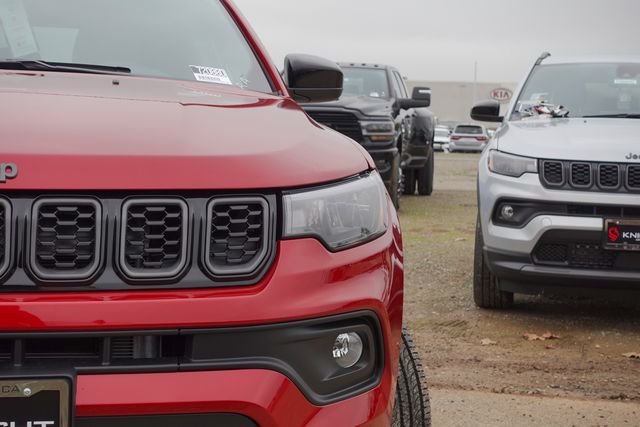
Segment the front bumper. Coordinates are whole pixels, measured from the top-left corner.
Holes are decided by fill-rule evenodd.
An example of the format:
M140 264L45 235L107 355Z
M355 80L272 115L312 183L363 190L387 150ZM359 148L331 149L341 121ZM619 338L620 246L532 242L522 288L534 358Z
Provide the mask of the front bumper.
M478 152L482 152L486 146L486 143L470 142L451 141L449 144L449 150L452 151Z
M395 169L399 169L400 165L400 157L398 148L394 146L389 148L381 149L368 149L369 154L370 154L383 181L388 191L391 191L394 178Z
M604 216L571 214L563 215L542 214L533 218L521 228L494 224L493 216L496 205L505 200L560 204L575 206L604 206L610 208L622 206L640 206L637 200L624 194L552 190L542 187L538 175L526 174L517 179L489 173L484 155L480 161L479 176L479 211L485 246L485 257L489 267L499 280L498 286L501 290L518 293L536 294L545 293L599 295L603 293L623 293L640 291L640 264L634 261L635 254L605 251L601 246L604 228ZM540 259L537 252L545 243L562 252L547 259Z
M152 374L78 376L77 382L76 415L78 420L77 427L120 426L112 421L104 425L105 420L113 420L117 417L133 420L128 426L138 425L135 421L135 417L155 415L156 426L167 427L179 425L169 415L200 414L238 414L260 427L301 426L389 426L388 404L390 397L387 390L391 388L390 378L372 391L331 405L320 407L311 404L288 378L276 372L265 370L241 370L235 371L166 373Z
M81 369L63 360L56 361L56 369L71 369L77 374L76 411L79 427L145 425L146 419L129 419L133 416L157 415L154 426L188 425L186 414L213 414L210 420L228 413L235 424L248 420L260 426L389 425L399 356L403 298L403 259L400 229L395 211L390 208L391 226L385 235L365 245L337 253L330 253L318 241L311 239L280 241L274 265L264 279L255 286L190 290L74 293L0 294L0 335L26 341L33 335L46 338L52 334L107 334L126 331L137 334L147 331L212 331L309 321L360 312L369 312L377 319L380 339L380 368L373 383L359 391L324 401L316 399L293 373L269 363L259 363L247 353L234 360L181 360L160 367L141 364L139 368L120 371L118 366L106 366L103 370ZM0 365L0 378L25 370L8 362ZM233 346L222 345L211 351L235 353ZM39 363L39 369L47 371L55 362ZM107 425L103 417L121 417L110 419Z

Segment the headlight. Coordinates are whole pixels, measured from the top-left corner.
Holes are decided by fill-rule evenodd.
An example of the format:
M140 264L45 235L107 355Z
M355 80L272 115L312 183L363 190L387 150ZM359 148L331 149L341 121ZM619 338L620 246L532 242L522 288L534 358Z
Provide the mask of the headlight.
M501 151L492 150L489 154L489 170L495 173L512 177L520 177L526 173L538 173L538 160L533 158L524 157L512 155L500 152Z
M395 126L394 122L390 121L382 121L378 122L362 122L362 129L365 134L374 133L393 133L395 130Z
M387 204L385 187L377 172L372 172L346 182L313 190L290 193L284 196L284 238L296 238L311 237L319 239L331 250L345 249L378 237L387 230Z
M368 136L372 142L390 142L394 140L395 134L395 123L392 121L377 121L375 122L363 122L361 123L363 135Z

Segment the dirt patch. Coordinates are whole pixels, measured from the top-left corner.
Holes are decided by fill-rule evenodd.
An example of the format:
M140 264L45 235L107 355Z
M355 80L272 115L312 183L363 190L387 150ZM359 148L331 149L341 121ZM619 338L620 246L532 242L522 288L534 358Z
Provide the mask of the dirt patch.
M487 311L476 308L472 299L472 270L476 209L475 192L478 155L438 154L436 160L436 189L432 197L404 197L400 215L405 238L407 293L405 302L406 322L411 329L427 366L430 386L434 388L487 391L497 393L631 401L640 402L640 360L623 357L624 353L640 353L640 301L621 301L597 299L555 299L517 296L515 309L505 311ZM529 341L522 337L527 332L541 336L549 331L561 339Z

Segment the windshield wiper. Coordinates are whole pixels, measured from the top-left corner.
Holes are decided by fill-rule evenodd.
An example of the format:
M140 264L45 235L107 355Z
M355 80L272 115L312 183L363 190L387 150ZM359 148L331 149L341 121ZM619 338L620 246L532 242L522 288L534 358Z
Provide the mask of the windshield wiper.
M621 118L636 119L640 119L640 113L631 114L627 113L620 113L618 114L607 114L593 115L583 116L583 118Z
M129 68L118 66L110 66L90 64L51 62L39 60L19 60L9 59L0 61L0 69L23 70L30 70L79 73L100 74L130 74L132 70Z

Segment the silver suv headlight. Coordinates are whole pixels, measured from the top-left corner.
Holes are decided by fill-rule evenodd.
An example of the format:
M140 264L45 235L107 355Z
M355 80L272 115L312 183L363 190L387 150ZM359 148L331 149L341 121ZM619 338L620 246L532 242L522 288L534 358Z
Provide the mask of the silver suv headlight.
M352 247L377 238L387 230L388 217L386 191L378 172L371 172L345 182L312 190L291 192L284 195L284 221L283 238L299 238L310 237L318 239L330 250L335 251Z
M538 160L534 158L523 157L504 153L496 150L491 150L489 154L488 165L490 171L502 175L519 178L526 173L538 173Z

